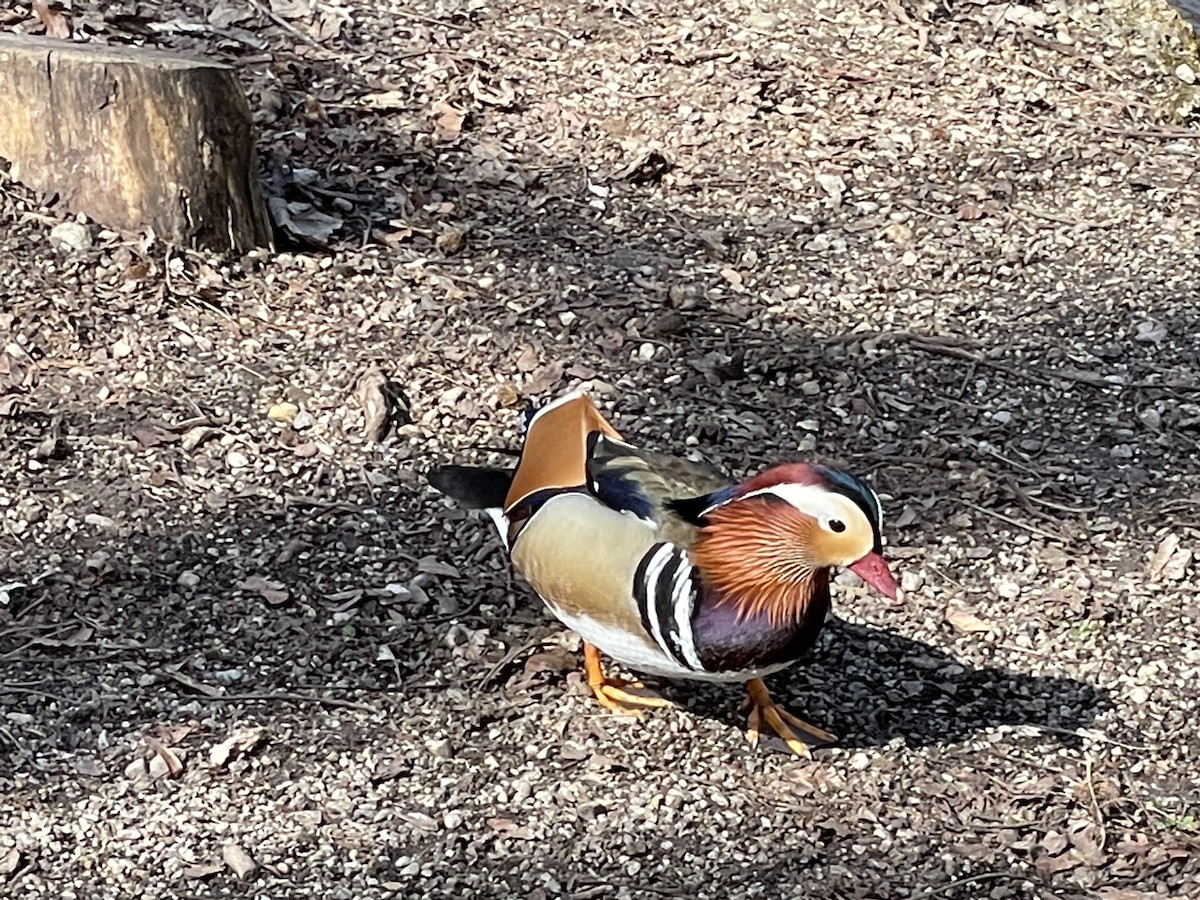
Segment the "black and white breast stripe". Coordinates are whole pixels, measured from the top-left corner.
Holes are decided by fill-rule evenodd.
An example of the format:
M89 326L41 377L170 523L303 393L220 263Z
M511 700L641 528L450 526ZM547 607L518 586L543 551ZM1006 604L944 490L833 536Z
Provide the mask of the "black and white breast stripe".
M692 628L692 617L696 596L693 567L685 552L669 542L660 542L653 545L641 559L634 575L633 592L639 611L643 628L651 635L667 656L685 668L695 671L705 671L697 653Z

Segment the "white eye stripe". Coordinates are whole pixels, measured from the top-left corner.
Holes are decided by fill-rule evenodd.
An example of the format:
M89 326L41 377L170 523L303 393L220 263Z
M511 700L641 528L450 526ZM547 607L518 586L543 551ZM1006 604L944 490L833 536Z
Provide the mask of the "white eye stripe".
M830 521L837 520L848 526L855 522L873 530L873 526L861 509L854 501L844 495L817 485L806 485L791 483L785 483L751 492L738 499L744 499L764 495L772 495L788 503L804 514L815 518L828 530Z
M874 506L877 517L877 524L880 531L882 532L883 522L883 507L879 496L876 491L868 486L874 502Z

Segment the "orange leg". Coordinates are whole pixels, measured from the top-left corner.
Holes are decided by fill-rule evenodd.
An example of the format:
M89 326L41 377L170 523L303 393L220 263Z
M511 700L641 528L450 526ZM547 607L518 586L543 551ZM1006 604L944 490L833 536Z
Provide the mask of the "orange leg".
M606 678L603 671L599 649L593 645L583 642L585 669L588 685L601 705L612 711L620 714L638 716L644 708L656 708L673 706L671 702L645 689L641 682L629 682Z
M747 737L751 745L756 746L764 723L780 737L796 755L811 759L810 744L823 744L837 741L836 736L798 718L774 702L762 679L752 679L747 682L747 704L751 707L747 729ZM811 740L807 742L794 729L798 730Z

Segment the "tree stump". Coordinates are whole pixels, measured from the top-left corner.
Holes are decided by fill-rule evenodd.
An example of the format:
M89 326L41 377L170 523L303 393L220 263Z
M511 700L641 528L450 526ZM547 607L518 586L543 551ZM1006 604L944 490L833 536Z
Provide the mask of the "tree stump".
M0 34L0 156L11 162L11 177L36 190L57 193L67 207L116 230L152 229L159 238L183 246L240 252L271 243L271 231L265 209L254 148L251 114L233 68L156 51Z

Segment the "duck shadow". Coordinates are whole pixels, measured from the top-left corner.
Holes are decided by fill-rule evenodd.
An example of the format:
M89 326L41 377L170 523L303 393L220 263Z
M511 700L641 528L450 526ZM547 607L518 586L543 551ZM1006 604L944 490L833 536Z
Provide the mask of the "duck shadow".
M838 735L837 747L846 748L880 747L900 737L909 747L944 746L968 740L996 726L1030 726L1072 739L1071 732L1090 725L1112 705L1109 692L1073 678L1024 674L993 667L977 668L932 645L878 627L857 625L834 619L828 622L814 651L791 668L767 680L775 700L803 719ZM724 696L726 689L711 689L693 694L687 703L690 711L740 728L745 725L745 715Z

